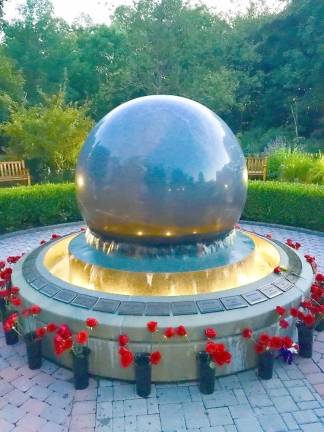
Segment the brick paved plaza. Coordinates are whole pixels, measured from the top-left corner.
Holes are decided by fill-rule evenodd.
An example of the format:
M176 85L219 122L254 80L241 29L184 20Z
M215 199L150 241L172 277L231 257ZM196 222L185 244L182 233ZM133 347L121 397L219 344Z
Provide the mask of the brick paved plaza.
M207 396L200 394L196 383L166 384L153 385L151 397L146 400L135 395L134 385L101 379L91 379L89 389L74 391L71 372L47 361L43 362L41 370L31 371L26 364L25 347L22 343L14 346L6 346L3 334L0 335L0 432L68 432L100 432L153 432L157 431L172 432L180 431L201 432L282 432L287 431L324 432L324 333L316 334L313 359L297 359L292 366L276 361L274 378L269 381L259 381L254 370L217 379L215 393ZM80 228L81 223L52 229L39 229L0 238L0 259L29 251L38 245L41 239L49 240L51 233L65 234ZM320 271L324 272L324 237L310 233L243 223L241 227L262 234L272 233L273 238L283 241L290 238L302 244L302 251L316 256Z

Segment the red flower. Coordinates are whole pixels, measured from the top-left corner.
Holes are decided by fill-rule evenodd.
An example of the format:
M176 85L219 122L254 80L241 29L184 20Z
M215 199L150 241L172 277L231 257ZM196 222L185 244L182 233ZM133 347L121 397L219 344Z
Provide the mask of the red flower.
M7 333L13 329L14 323L11 321L5 320L7 321L3 322L3 329L5 333Z
M217 350L217 344L215 342L209 341L207 343L206 341L205 351L211 355L212 354Z
M118 351L119 354L122 355L130 350L128 349L124 346L121 346Z
M80 344L86 344L88 341L88 332L85 330L81 330L80 332L76 334L76 341Z
M213 328L210 327L205 329L205 336L210 339L212 339L216 338L217 334L216 330Z
M159 351L155 351L150 354L150 363L154 365L156 365L160 363L161 359L161 353Z
M37 315L41 313L41 309L40 306L36 305L32 305L30 308L31 314L33 315Z
M6 265L5 261L0 261L0 270L2 270L5 266Z
M285 319L280 319L279 324L281 328L288 328L289 326L289 322Z
M293 340L290 337L286 336L282 338L282 346L286 348L290 348L293 344Z
M287 242L285 243L291 247L295 246L294 245L293 241L291 239L287 239L286 241Z
M275 309L278 314L279 315L281 316L285 314L286 310L286 309L281 306L277 306L276 309Z
M260 354L264 352L265 350L265 345L260 343L256 343L254 346L254 348L256 352L256 353Z
M309 314L304 315L303 320L305 324L306 325L310 327L313 327L315 323L315 318L313 314L309 313Z
M311 264L314 262L315 262L315 257L313 256L308 255L304 255L305 258L308 263Z
M299 312L297 308L293 307L290 309L290 313L292 317L297 318L298 316L298 312Z
M300 249L301 245L299 242L295 242L294 248L297 250Z
M70 329L67 324L64 324L60 325L57 331L58 336L59 334L63 339L67 339L71 337L72 337L72 333Z
M118 341L120 346L124 346L128 344L129 340L129 338L127 334L123 334L119 336Z
M70 338L66 339L64 339L63 344L65 350L68 350L72 348L73 344L73 341L71 336Z
M133 363L134 357L133 353L131 351L127 350L120 356L120 361L121 367L126 368L130 366Z
M54 323L48 323L47 326L47 332L51 332L49 333L55 332L58 328L56 324Z
M170 327L166 328L164 332L164 336L167 338L171 338L171 337L175 336L175 329L173 327Z
M158 323L155 321L151 321L147 323L147 330L152 333L156 332L158 327Z
M279 336L272 336L270 340L270 348L276 350L277 350L281 349L282 345L282 338Z
M272 239L272 235L273 234L269 233L267 235L266 233L266 238L271 239Z
M10 291L8 290L4 290L0 291L0 298L5 298L9 296L10 295Z
M323 283L324 281L324 274L319 273L315 276L315 280L320 283Z
M220 366L222 366L225 364L230 364L231 362L232 357L231 353L225 350L216 350L212 355L212 360L217 364Z
M41 240L40 243L40 245L43 245L47 242L45 240Z
M22 300L18 297L11 297L10 301L14 306L18 307L22 305Z
M7 262L10 264L14 264L22 257L20 256L10 256L7 258Z
M243 338L248 339L250 339L252 336L253 332L251 328L244 328L241 333Z
M187 332L185 327L182 325L181 325L177 327L176 331L177 335L182 337L187 336Z
M274 268L273 272L277 274L279 274L283 271L282 270L280 266L278 266Z
M53 233L51 236L51 239L54 240L62 237L61 236L61 235Z
M21 311L21 315L24 317L29 317L32 313L31 314L31 309L29 308L27 308Z
M93 328L97 327L99 324L98 320L95 318L91 318L91 317L86 319L86 326L92 329Z
M38 327L40 328L36 328L35 333L35 334L37 338L41 338L45 336L46 332L46 327Z
M299 320L303 321L305 316L305 315L302 311L298 310L298 316L297 316Z
M302 302L301 302L300 306L304 308L305 309L312 309L313 304L312 304L311 300L305 299L307 300L305 300Z
M12 286L10 290L11 294L19 294L20 290L17 286Z
M270 341L270 336L268 334L264 333L263 333L259 335L258 343L259 343L263 345L268 345Z

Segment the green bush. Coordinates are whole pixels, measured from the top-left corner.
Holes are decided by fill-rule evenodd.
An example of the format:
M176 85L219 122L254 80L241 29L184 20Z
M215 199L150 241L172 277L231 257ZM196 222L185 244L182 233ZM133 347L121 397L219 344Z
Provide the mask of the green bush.
M247 201L242 218L250 220L296 226L317 230L324 231L324 186L277 182L250 181L249 185ZM28 187L4 188L0 189L0 233L40 226L80 220L81 216L76 201L74 184L48 184Z
M283 181L294 182L311 183L324 184L323 179L324 164L323 157L320 157L319 154L311 154L303 152L297 148L293 149L289 149L282 147L284 148L279 148L269 155L268 162L268 173L270 179L278 179Z
M75 187L73 183L67 184L57 184L35 185L30 187L0 188L0 233L33 227L79 220L80 216L75 196Z
M307 228L322 231L324 231L324 187L317 185L308 185L295 183L251 181L249 185L247 201L242 217L243 219L281 224Z

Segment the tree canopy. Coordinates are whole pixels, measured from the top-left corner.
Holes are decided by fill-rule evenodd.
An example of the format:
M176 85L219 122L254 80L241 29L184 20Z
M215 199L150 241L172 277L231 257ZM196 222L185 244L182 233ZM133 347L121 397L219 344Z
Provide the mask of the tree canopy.
M324 3L317 0L287 0L284 8L280 13L260 12L253 2L248 13L229 19L217 15L205 6L194 6L182 0L139 0L134 6L121 6L117 8L110 23L98 25L86 19L71 25L54 15L50 0L26 0L20 17L10 22L2 20L3 35L0 50L0 122L8 119L9 111L13 116L32 115L42 106L44 94L57 95L64 82L66 102L88 107L90 117L96 121L117 105L129 99L150 94L175 94L194 99L206 105L220 115L241 138L245 151L262 151L267 139L276 136L286 136L308 144L308 150L323 149L324 127L323 99L324 95L323 31Z

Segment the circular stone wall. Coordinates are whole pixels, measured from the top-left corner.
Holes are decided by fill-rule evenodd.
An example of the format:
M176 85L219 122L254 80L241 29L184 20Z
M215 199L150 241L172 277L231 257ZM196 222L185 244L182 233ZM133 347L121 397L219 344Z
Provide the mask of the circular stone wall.
M280 264L289 270L285 276L272 274L254 283L227 291L207 294L173 297L143 297L115 295L90 291L63 282L54 277L43 266L44 256L53 243L51 242L40 247L17 263L13 275L13 283L21 288L21 294L26 304L38 303L42 309L40 319L43 323L54 322L68 324L75 333L84 327L84 320L90 316L96 317L101 324L90 339L91 354L90 359L90 369L93 374L114 378L128 380L134 380L134 368L122 369L119 364L118 347L117 339L120 334L127 333L130 338L130 348L135 352L160 350L162 354L162 362L151 369L154 382L192 380L197 378L196 353L204 347L205 343L204 331L206 327L215 327L219 335L218 341L225 343L234 357L230 365L215 369L216 375L224 375L254 367L256 363L256 356L252 346L240 337L241 329L247 326L252 327L255 332L267 331L273 334L277 331L277 323L278 317L274 310L277 305L289 307L298 305L302 296L306 294L311 284L313 276L311 269L301 254L278 242L272 242L280 254ZM188 333L188 338L176 337L164 342L162 335L166 327L184 325ZM58 358L54 355L52 346L46 337L44 351L47 357L69 367L72 359L68 353ZM152 335L146 331L146 323L152 319L159 323L160 333Z
M245 160L239 144L229 127L213 112L199 103L181 97L160 95L138 98L121 105L105 116L93 129L82 148L76 172L77 195L82 215L91 231L101 238L126 239L142 243L167 244L188 241L194 242L227 234L239 219L246 199L247 175Z

